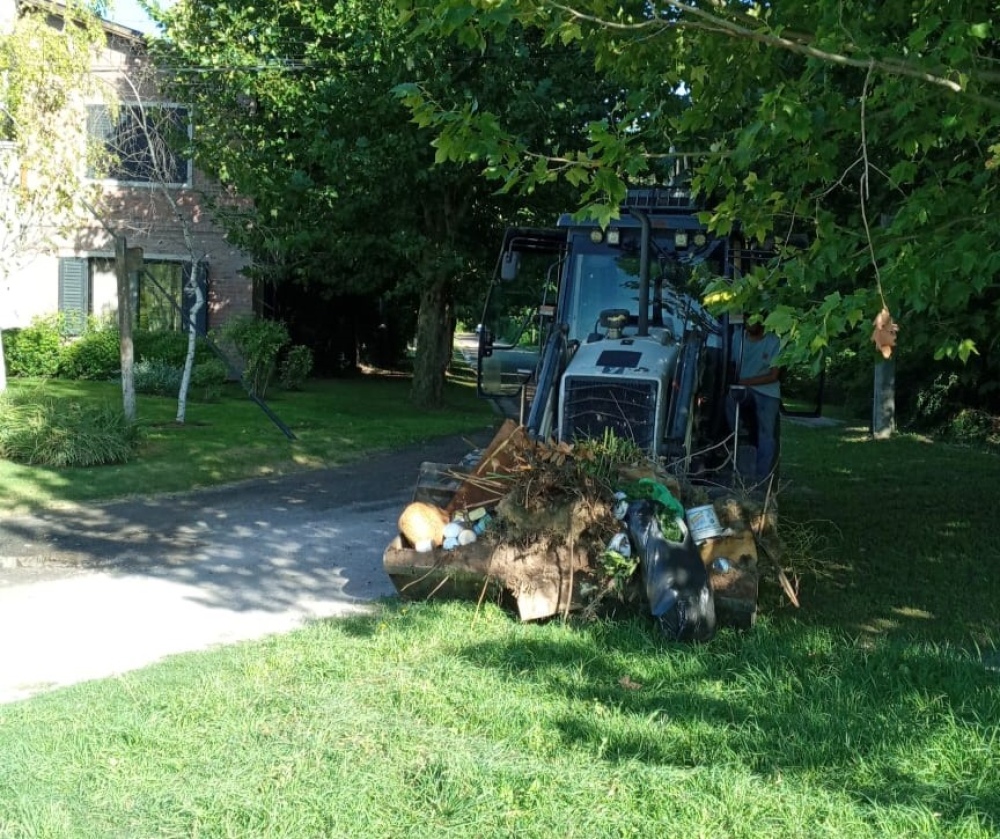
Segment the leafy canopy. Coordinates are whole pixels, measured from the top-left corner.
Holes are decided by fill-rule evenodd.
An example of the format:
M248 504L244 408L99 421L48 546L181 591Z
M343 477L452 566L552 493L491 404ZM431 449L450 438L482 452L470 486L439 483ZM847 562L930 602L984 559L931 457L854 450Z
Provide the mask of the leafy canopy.
M867 345L871 321L884 304L901 324L900 342L917 352L959 358L993 351L1000 296L995 287L1000 263L997 166L1000 155L1000 75L995 4L989 0L962 0L945 5L933 0L816 0L778 4L743 0L555 3L526 0L411 0L405 5L424 37L446 39L480 49L513 26L538 31L547 43L576 44L590 56L593 72L624 91L602 118L588 123L584 140L555 154L532 143L495 113L411 91L407 101L418 121L436 131L440 159L480 159L505 188L526 191L556 176L580 186L584 210L604 221L611 217L627 184L658 176L662 163L687 162L715 230L723 235L738 228L751 239L777 241L782 258L740 277L726 296L729 306L767 310L769 325L789 339L795 354L812 357L844 339Z
M49 23L46 13L29 7L21 10L9 29L0 34L0 276L43 250L87 212L84 201L95 194L93 186L86 181L80 162L81 150L89 150L83 101L98 99L105 93L89 69L104 36L98 20L91 12L71 2L63 11L67 24L59 29Z

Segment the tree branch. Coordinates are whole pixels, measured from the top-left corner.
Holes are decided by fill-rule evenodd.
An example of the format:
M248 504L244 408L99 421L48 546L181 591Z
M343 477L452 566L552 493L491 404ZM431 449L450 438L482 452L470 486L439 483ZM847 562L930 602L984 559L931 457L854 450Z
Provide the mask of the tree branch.
M877 59L873 57L857 57L820 49L809 44L800 33L793 38L753 29L722 18L705 10L677 0L661 0L667 6L698 19L665 21L658 17L638 23L618 23L587 14L560 3L551 4L579 21L585 21L606 29L637 30L648 28L680 28L699 29L764 44L832 64L867 70L871 68L892 75L913 78L961 94L987 107L1000 110L1000 100L969 92L962 84L918 65L900 60ZM989 80L993 74L970 74Z

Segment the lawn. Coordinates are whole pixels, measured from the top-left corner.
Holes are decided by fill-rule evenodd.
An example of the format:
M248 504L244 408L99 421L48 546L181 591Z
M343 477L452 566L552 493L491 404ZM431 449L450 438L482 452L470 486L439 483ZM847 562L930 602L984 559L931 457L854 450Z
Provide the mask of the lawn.
M704 647L669 646L643 622L520 625L491 604L387 605L379 616L322 622L292 634L212 652L180 656L143 671L0 707L0 837L101 837L606 837L647 836L764 837L994 837L1000 825L999 677L967 649L881 638L862 639L781 616L767 617L746 636L728 630Z
M138 419L142 432L142 444L134 459L127 464L81 469L45 469L0 461L0 514L59 504L182 490L347 463L373 451L396 448L440 436L465 433L496 425L498 417L488 401L479 399L468 376L452 378L446 386L443 410L419 411L410 406L408 377L374 375L334 380L312 380L300 391L271 391L266 403L276 418L295 435L294 441L233 383L217 402L189 402L185 425L176 424L176 399L139 395L137 402ZM120 386L112 383L57 380L41 383L12 380L11 387L40 387L45 394L121 404Z
M783 430L783 487L779 500L782 534L787 543L786 562L800 573L803 608L795 616L801 621L842 627L863 636L888 635L990 646L1000 640L1000 532L996 527L996 507L1000 492L1000 457L995 453L935 442L916 435L901 434L888 441L870 441L865 429L849 425L819 430L785 422Z
M0 707L0 837L553 837L695 836L758 839L762 837L994 837L1000 834L1000 570L995 517L1000 457L906 435L875 443L850 423L823 429L785 423L780 514L786 564L798 586L801 609L792 608L770 576L761 583L761 620L746 634L727 629L703 646L669 645L648 621L522 624L492 603L383 603L372 616L319 622L286 636L173 658L141 671Z

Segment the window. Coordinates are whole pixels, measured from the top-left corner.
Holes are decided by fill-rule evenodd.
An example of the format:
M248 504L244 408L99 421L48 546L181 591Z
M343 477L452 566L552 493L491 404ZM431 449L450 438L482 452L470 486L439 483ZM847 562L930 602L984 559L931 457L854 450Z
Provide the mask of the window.
M138 296L138 303L135 314L137 328L149 331L181 331L181 313L177 306L182 297L184 277L184 264L175 262L145 263L143 272L139 275Z
M136 329L156 331L182 331L186 329L188 314L196 296L186 287L191 273L191 263L179 261L147 261L139 274L133 302ZM117 284L113 259L101 257L92 259L69 258L59 259L59 309L66 315L70 334L81 334L86 323L86 316L91 314L103 319L114 318L117 311ZM196 328L200 334L205 334L207 323L207 273L202 263L198 279L206 303L198 312Z
M87 105L88 135L98 141L102 147L99 161L88 166L88 177L137 184L162 184L178 186L190 183L191 165L184 152L189 140L189 109L179 106L155 103L151 104L121 104L115 114L105 105Z

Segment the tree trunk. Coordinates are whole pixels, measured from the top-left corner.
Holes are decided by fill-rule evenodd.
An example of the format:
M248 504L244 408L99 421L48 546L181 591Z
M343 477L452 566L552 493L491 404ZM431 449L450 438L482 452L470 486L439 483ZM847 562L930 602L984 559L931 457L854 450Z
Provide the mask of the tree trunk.
M875 363L872 426L872 434L875 439L889 439L895 431L895 376L894 361L888 360Z
M428 285L421 293L416 332L416 350L411 398L412 403L419 408L442 408L445 375L451 360L454 325L451 305L447 295L447 281L438 279Z
M205 303L204 296L199 282L200 262L195 261L192 266L188 282L194 296L194 303L190 308L187 327L188 335L188 344L178 397L178 406L175 421L181 425L186 421L186 408L195 358L197 342L197 320L198 314Z
M120 343L120 355L123 399L123 409L127 421L131 423L136 421L136 397L134 383L134 350L132 334L133 313L132 298L131 275L128 269L125 237L118 234L115 238L115 267L117 284Z

